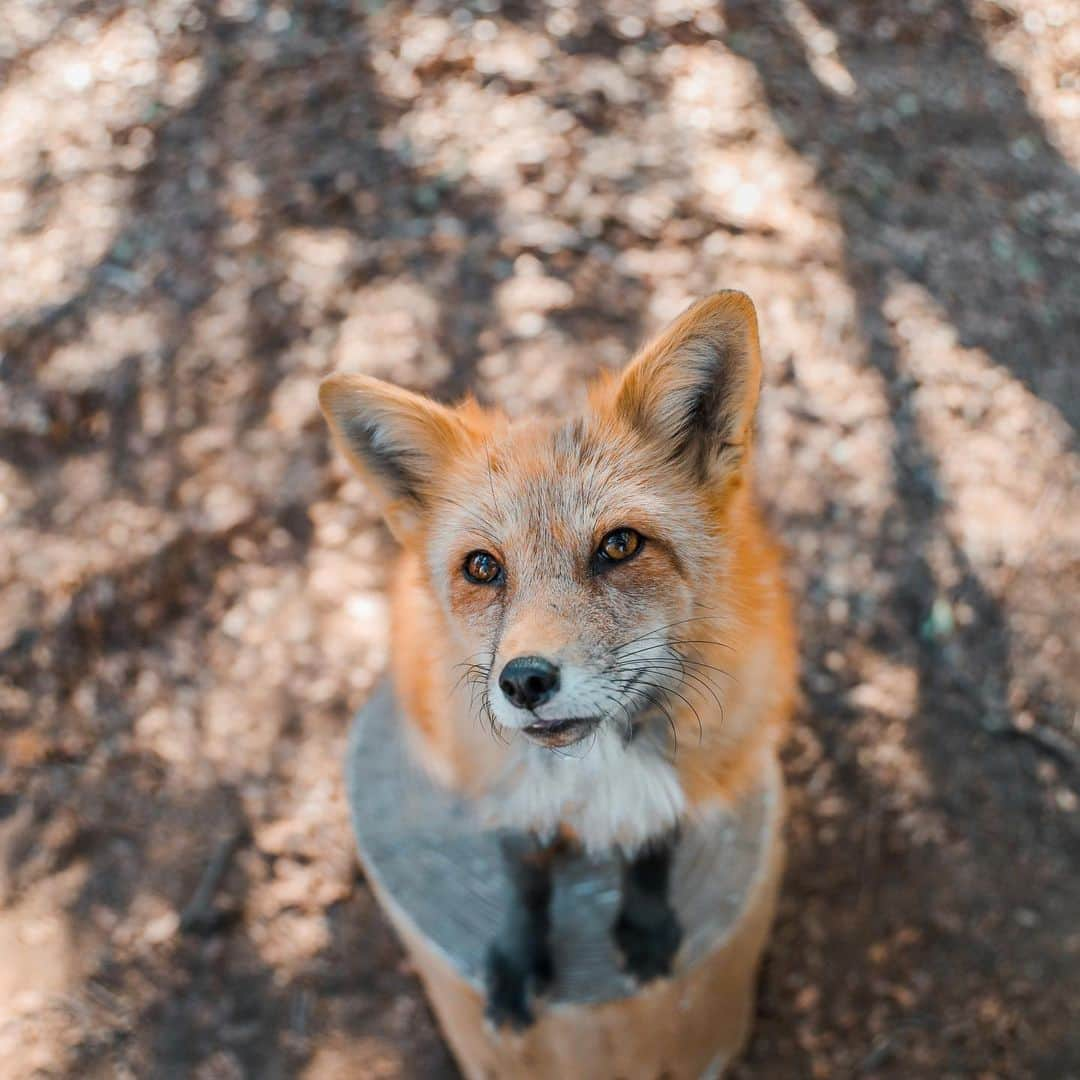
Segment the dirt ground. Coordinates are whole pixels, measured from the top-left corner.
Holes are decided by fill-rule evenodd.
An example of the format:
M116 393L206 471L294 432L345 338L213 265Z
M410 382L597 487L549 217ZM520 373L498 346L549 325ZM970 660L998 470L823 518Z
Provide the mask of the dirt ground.
M821 0L473 3L4 0L0 53L0 1074L12 1077L434 1077L455 1075L413 977L355 865L339 773L347 724L386 663L384 588L393 550L363 489L332 456L313 393L332 367L375 373L449 398L467 388L516 412L562 404L693 298L721 285L745 288L758 301L768 375L761 420L760 490L787 545L800 608L805 700L785 756L791 789L790 862L751 1047L737 1077L1080 1077L1080 515L1076 429L1080 413L1080 8L1066 0L919 0L854 4Z

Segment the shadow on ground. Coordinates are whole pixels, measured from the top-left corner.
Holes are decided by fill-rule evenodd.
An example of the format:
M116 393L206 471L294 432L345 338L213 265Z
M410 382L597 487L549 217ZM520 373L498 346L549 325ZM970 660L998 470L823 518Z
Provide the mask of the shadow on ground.
M1080 1067L1069 1007L1076 996L1078 887L1071 625L1060 582L1076 565L1051 542L996 561L969 542L972 512L947 439L991 430L1008 471L1023 474L1033 442L1045 447L1036 478L1073 475L1078 265L1068 229L1078 178L987 44L1009 12L954 4L830 6L728 4L696 18L487 5L356 11L327 3L229 13L206 3L154 22L116 2L87 17L91 39L115 31L120 68L153 38L158 78L192 64L199 86L176 108L150 99L136 118L104 126L101 172L125 194L109 244L31 306L2 311L5 614L0 642L2 912L31 967L37 940L71 965L67 982L34 981L0 1023L20 1075L298 1075L453 1075L415 982L354 869L338 771L345 724L384 662L383 590L390 548L363 493L332 463L313 399L319 374L350 364L452 398L467 390L513 409L559 405L691 294L727 283L751 287L762 309L776 427L787 434L765 459L814 495L806 509L773 474L762 477L801 595L806 703L787 762L794 789L790 871L744 1076L1063 1075ZM711 139L725 169L783 178L774 199L837 231L837 253L801 242L782 220L710 197L694 152ZM9 181L25 194L15 237L62 235L70 131L45 125L35 157ZM848 442L857 423L815 389L828 361L849 372L852 402L868 377L881 401L864 406L884 468L869 504L854 497L862 462L836 459L819 471L811 449ZM756 89L706 85L710 110L750 93L745 112L716 134L684 101L715 55L754 73ZM57 11L52 31L33 29L5 67L9 98L56 57L79 18ZM1046 514L1050 534L1069 503L1002 487L1001 519ZM829 322L834 304L846 312L830 358L804 326ZM970 358L999 374L974 383L949 365ZM754 125L766 115L783 139L761 152Z

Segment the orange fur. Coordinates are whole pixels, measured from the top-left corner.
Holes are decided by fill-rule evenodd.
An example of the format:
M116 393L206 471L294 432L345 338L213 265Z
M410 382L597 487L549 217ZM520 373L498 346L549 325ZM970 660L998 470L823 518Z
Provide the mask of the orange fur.
M351 460L374 485L391 528L403 545L391 597L393 675L420 759L446 782L471 793L499 798L525 769L548 768L533 753L514 764L518 715L499 698L498 672L509 659L522 655L554 656L576 683L559 692L593 710L627 736L652 708L633 680L649 680L677 735L673 768L687 808L732 799L751 786L781 738L795 695L797 649L780 556L754 501L749 475L760 362L754 306L742 293L718 293L694 306L641 352L621 377L601 381L592 391L588 413L570 420L515 422L469 403L454 410L364 377L331 376L319 395L334 432ZM633 559L598 573L588 559L606 532L629 526L647 538ZM505 569L498 586L472 584L461 571L470 550L488 550ZM483 696L492 701L490 720L513 738L494 739L481 717ZM470 686L468 663L479 663L484 686ZM613 810L612 840L619 843L618 812Z

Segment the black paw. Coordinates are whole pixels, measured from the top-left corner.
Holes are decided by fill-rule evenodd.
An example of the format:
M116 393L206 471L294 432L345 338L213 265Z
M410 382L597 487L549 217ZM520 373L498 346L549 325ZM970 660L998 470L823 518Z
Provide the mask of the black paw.
M682 939L682 932L673 910L666 905L647 912L621 912L614 928L614 940L623 958L625 969L643 983L671 973L673 961Z
M485 1016L495 1026L521 1030L534 1023L534 1015L530 1005L531 996L542 992L551 981L552 969L550 955L547 949L537 949L512 955L498 945L492 945L487 954L485 978L487 997Z
M530 960L531 984L534 993L540 995L547 991L552 981L554 973L551 953L545 944L536 944L531 951Z

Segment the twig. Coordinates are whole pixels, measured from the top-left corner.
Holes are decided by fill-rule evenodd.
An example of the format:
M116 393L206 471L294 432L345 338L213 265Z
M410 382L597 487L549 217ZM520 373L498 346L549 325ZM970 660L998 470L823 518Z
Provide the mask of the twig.
M1080 770L1080 749L1066 736L1052 727L1046 726L1029 725L1021 726L1012 723L1001 730L1001 734L1015 738L1021 738L1029 740L1046 753L1052 756L1071 769Z
M233 855L248 836L247 829L239 829L219 842L210 858L193 896L181 914L180 927L182 932L208 933L218 925L220 913L214 907L214 896L229 867Z

